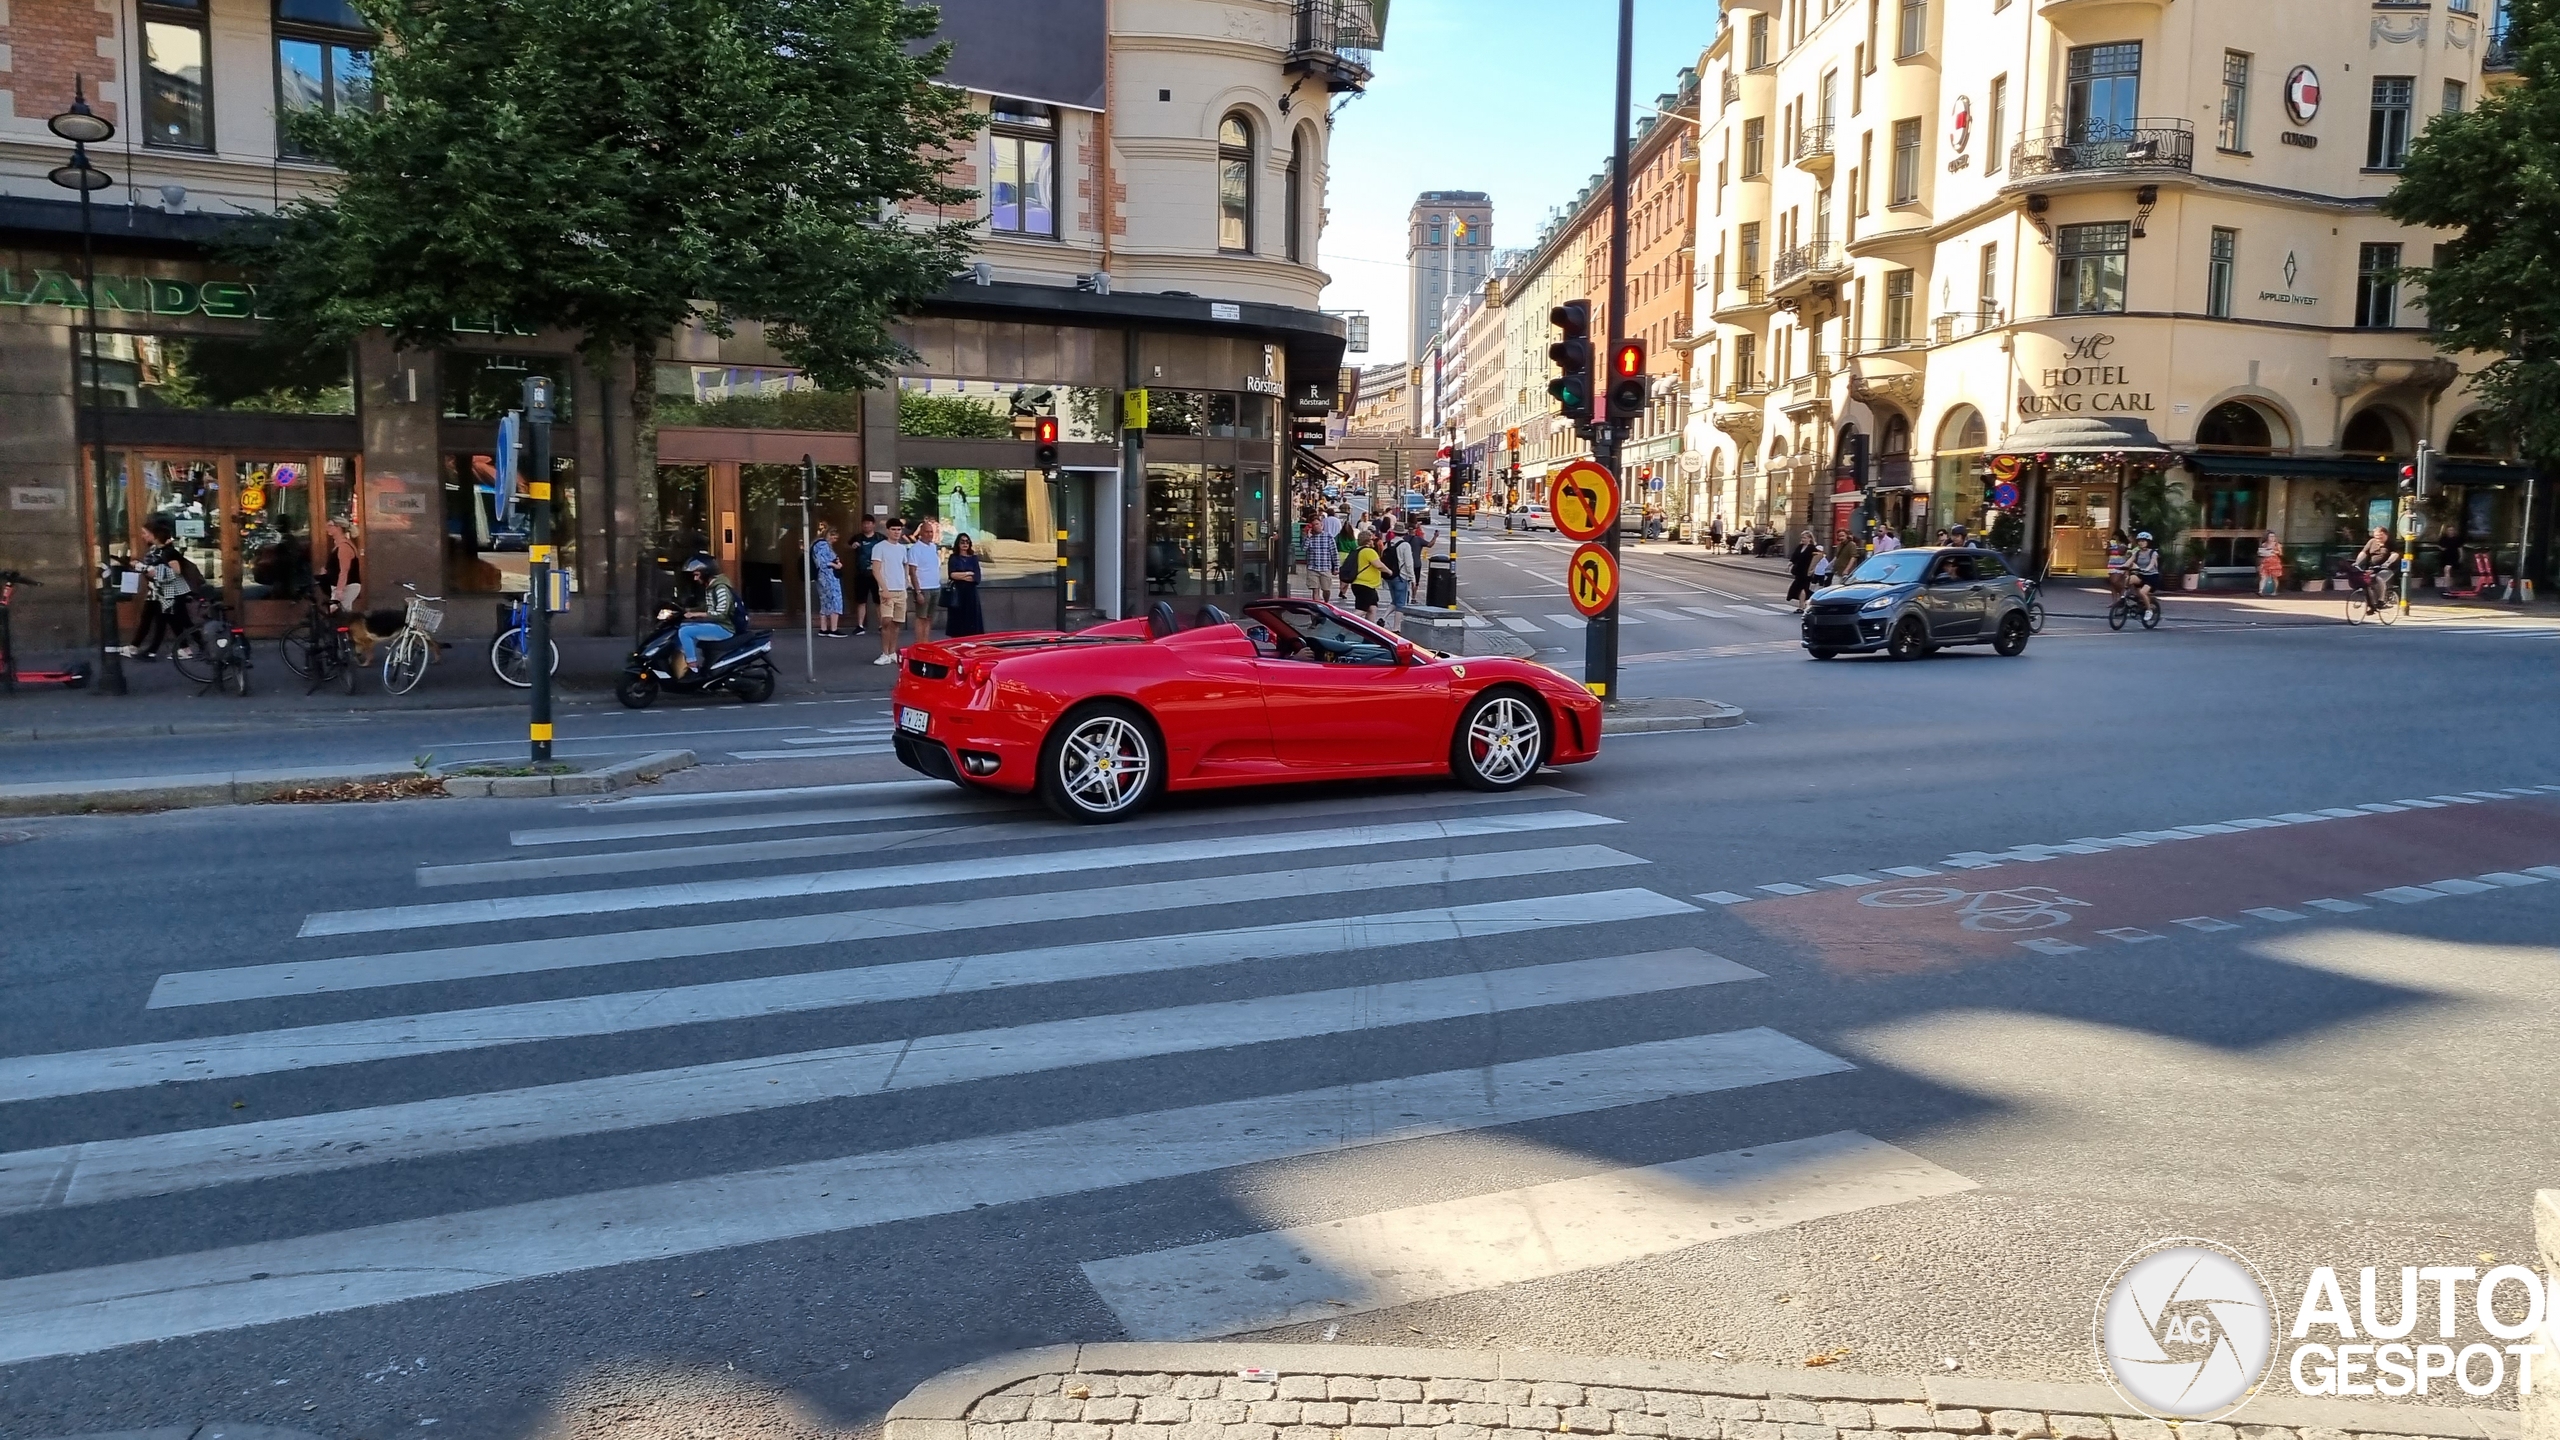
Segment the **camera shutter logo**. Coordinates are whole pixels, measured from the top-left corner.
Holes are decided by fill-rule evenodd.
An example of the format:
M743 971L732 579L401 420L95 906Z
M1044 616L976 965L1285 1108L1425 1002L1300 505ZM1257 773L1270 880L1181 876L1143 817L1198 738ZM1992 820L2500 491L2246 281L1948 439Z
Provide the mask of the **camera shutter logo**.
M2277 1316L2270 1292L2253 1265L2235 1251L2206 1239L2161 1240L2135 1253L2120 1267L2101 1298L2096 1319L2096 1346L2101 1366L2119 1395L2146 1413L2165 1419L2214 1421L2243 1405L2264 1373L2272 1353Z

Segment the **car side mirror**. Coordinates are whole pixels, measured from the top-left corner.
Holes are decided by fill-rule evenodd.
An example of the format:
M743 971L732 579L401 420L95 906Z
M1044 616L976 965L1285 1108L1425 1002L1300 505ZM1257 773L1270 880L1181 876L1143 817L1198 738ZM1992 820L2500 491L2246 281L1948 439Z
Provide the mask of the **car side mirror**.
M1406 666L1415 663L1416 647L1409 641L1398 641L1395 648L1395 663L1400 666Z

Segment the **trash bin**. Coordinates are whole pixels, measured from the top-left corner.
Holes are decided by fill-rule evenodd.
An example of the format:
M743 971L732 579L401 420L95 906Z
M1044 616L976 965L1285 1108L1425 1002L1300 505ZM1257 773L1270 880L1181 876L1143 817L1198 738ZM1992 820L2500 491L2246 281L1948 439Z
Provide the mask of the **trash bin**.
M1431 608L1456 608L1456 581L1454 556L1434 555L1427 560L1425 604Z

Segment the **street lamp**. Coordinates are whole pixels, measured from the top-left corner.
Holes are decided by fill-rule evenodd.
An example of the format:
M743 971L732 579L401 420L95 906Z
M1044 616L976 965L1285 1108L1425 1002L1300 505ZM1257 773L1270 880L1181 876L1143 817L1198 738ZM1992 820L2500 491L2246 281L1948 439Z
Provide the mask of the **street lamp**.
M48 172L53 183L78 192L82 226L88 362L84 408L91 418L90 437L96 459L94 484L99 548L97 622L101 654L100 693L115 695L128 693L116 640L115 588L108 583L106 565L112 543L101 387L98 370L97 309L91 193L113 184L111 177L91 163L86 146L113 138L115 124L93 112L85 98L84 78L75 75L75 99L69 110L49 118L51 132L72 144L72 159Z

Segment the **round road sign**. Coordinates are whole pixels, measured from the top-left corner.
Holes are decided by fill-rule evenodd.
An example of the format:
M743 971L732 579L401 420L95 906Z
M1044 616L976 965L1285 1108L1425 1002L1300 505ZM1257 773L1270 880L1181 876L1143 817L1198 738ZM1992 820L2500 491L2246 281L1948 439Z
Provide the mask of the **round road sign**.
M1586 617L1597 616L1616 600L1619 586L1618 559L1602 544L1585 542L1574 551L1568 562L1568 594L1576 609Z
M1621 504L1618 481L1610 470L1590 460L1577 460L1561 468L1551 479L1549 492L1550 514L1559 532L1576 541L1599 540L1617 521Z

